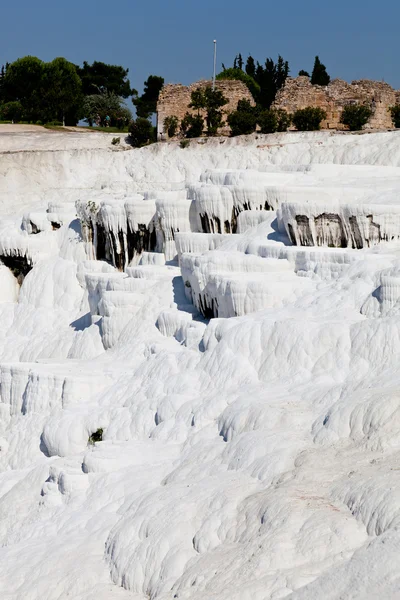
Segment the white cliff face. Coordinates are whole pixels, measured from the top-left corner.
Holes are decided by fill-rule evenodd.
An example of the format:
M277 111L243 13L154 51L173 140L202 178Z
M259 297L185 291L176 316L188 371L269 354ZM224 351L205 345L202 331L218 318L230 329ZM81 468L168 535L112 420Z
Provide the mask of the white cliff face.
M400 398L398 391L400 339L400 247L398 237L398 192L400 188L400 142L397 134L337 135L327 133L256 136L253 140L212 140L183 149L168 143L138 150L113 151L107 138L81 135L46 137L41 153L36 151L41 137L0 138L0 162L0 598L7 600L104 600L128 598L162 600L240 600L350 598L365 600L398 598Z

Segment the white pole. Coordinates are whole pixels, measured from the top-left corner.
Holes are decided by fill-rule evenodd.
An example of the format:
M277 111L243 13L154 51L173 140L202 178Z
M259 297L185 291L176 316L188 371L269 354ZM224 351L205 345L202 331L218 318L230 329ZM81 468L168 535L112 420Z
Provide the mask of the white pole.
M212 88L214 91L215 87L216 69L216 48L217 40L214 40L214 56L213 75Z

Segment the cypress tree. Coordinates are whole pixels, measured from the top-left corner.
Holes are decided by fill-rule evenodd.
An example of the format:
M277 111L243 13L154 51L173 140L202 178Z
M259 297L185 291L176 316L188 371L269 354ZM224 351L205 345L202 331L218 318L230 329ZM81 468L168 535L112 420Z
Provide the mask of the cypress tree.
M327 72L325 65L322 64L318 56L316 56L313 70L311 78L311 83L314 85L319 85L324 86L328 85L330 81L330 77Z
M249 55L248 59L247 60L245 70L248 75L254 79L255 79L256 73L255 61L254 61L253 57Z
M242 56L239 52L238 59L238 68L241 70L243 70L243 61Z

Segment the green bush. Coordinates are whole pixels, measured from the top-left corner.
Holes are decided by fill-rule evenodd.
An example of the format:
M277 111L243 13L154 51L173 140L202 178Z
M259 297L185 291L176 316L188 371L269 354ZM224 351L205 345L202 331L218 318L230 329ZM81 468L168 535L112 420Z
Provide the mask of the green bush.
M265 134L277 132L283 132L287 130L291 123L292 118L290 114L285 111L281 109L268 109L261 112L258 117L258 123L260 127L260 131Z
M288 113L284 110L282 109L278 109L276 110L277 118L277 131L280 132L285 132L290 126L292 122L292 115Z
M312 131L319 130L321 122L326 119L327 115L323 109L319 108L309 107L304 108L296 110L292 117L292 121L294 125L298 131Z
M111 144L115 146L115 145L119 145L120 143L120 137L113 137L112 142L111 140Z
M103 430L104 429L100 428L94 432L89 436L88 443L89 445L93 445L97 442L101 442L102 440L103 434Z
M177 131L179 123L179 121L177 117L173 115L166 117L163 124L163 130L165 134L166 132L169 138L170 138L174 137Z
M190 145L190 141L187 139L183 139L185 140L181 140L179 145L181 146L179 147L183 149L189 146Z
M63 124L61 121L55 120L53 121L47 122L46 125L59 127L64 125Z
M22 104L18 101L11 101L0 106L0 120L7 120L11 121L18 122L22 119L23 113L23 108Z
M203 134L204 124L204 118L200 115L193 115L187 112L181 122L181 126L180 127L181 131L186 138L195 138L199 137Z
M255 131L257 122L257 116L255 107L252 107L249 101L243 99L238 102L237 109L228 115L227 122L231 130L231 136L250 134Z
M394 124L395 128L400 128L400 103L389 108L393 124Z
M341 123L348 126L351 131L357 131L361 130L368 121L372 114L372 110L368 106L364 105L347 105L343 110L340 120Z
M152 125L149 120L144 118L140 117L135 120L130 124L129 131L129 141L133 146L138 148L146 145L152 142L154 137L154 129Z

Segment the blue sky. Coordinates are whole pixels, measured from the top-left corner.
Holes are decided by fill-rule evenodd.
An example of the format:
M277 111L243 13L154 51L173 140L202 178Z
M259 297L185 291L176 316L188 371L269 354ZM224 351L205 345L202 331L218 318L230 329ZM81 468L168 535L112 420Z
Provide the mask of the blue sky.
M162 75L167 82L189 83L212 75L213 39L218 41L218 68L222 62L230 66L236 53L240 51L245 59L249 53L261 62L270 56L276 58L279 53L289 61L292 75L297 75L299 69L311 70L314 58L317 53L331 76L349 80L363 78L383 79L400 89L400 61L398 51L398 23L400 19L400 4L394 0L377 2L356 0L330 2L312 0L277 2L246 0L205 0L201 2L170 0L148 2L133 0L79 0L60 1L54 0L18 0L18 2L1 2L0 63L30 54L47 61L61 55L76 63L97 60L129 67L131 84L140 91L148 74Z

